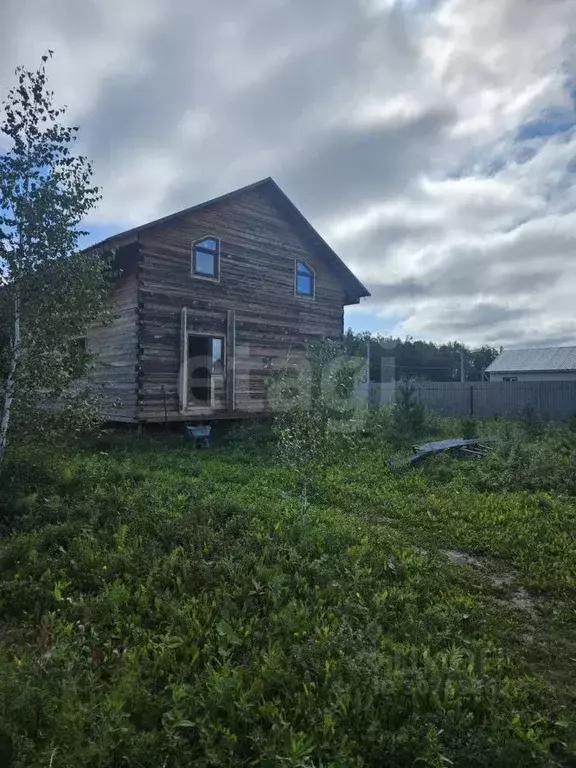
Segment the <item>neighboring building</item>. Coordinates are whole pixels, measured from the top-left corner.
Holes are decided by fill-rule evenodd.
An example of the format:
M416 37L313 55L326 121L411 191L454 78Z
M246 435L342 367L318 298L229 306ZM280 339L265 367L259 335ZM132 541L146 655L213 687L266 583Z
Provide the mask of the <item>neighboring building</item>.
M106 418L135 423L230 418L267 411L266 382L272 370L282 367L288 357L294 362L311 341L326 337L340 340L343 332L343 312L345 305L356 304L369 292L301 214L271 178L109 238L86 250L97 252L113 252L121 273L110 294L116 317L112 325L89 332L88 349L99 354L99 365L93 378L103 386Z
M486 371L491 381L565 381L576 380L576 346L568 347L555 347L539 349L530 349L508 350L504 351L487 367Z

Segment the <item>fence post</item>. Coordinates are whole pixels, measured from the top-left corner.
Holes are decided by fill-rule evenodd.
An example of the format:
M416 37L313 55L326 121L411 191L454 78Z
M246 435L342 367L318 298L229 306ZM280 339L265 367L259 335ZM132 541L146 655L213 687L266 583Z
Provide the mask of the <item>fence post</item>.
M474 389L472 384L470 384L469 395L469 413L470 417L474 417Z

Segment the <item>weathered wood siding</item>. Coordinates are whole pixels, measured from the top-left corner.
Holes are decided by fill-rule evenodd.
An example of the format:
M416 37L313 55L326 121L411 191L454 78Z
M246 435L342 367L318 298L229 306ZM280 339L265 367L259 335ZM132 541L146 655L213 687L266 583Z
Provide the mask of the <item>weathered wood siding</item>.
M180 414L178 392L181 353L180 320L182 307L187 306L188 332L228 336L226 348L228 379L226 383L227 413L231 414L231 399L234 413L259 412L267 409L265 383L271 367L281 365L288 355L301 354L307 342L322 337L341 338L343 328L344 286L330 267L262 194L252 191L139 234L139 331L141 376L139 386L139 418L146 421L163 421L165 402L169 420L212 414L211 408L192 408L189 414ZM220 280L216 282L191 276L191 250L193 242L208 235L220 238ZM315 270L316 294L314 299L295 297L294 292L294 263L300 258ZM230 337L230 327L235 328L234 336ZM234 372L231 364L234 346Z
M109 303L113 310L113 320L110 325L94 327L87 335L87 347L89 352L98 354L97 364L90 378L102 400L102 413L105 418L114 421L135 422L137 418L137 356L138 352L137 321L138 289L135 265L132 270L123 274L115 282L109 297Z

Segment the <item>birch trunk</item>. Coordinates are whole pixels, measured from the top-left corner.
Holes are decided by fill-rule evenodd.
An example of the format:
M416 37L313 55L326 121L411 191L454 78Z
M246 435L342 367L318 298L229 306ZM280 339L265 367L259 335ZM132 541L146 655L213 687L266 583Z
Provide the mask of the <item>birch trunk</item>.
M0 426L0 468L1 468L8 441L8 432L11 410L13 404L16 387L16 374L21 351L20 312L20 300L19 293L16 292L14 298L14 319L13 336L11 346L11 357L9 371L5 386L4 401Z

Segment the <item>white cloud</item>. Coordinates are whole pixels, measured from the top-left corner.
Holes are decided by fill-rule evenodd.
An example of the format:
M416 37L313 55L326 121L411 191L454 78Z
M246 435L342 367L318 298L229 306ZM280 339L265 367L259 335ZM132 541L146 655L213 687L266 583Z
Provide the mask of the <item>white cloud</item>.
M544 136L537 123L552 119L550 109L575 120L570 81L576 82L576 6L572 0L366 0L227 0L201 5L180 0L106 0L82 6L69 0L7 0L0 32L0 86L6 87L18 62L32 67L47 47L57 50L50 71L53 87L82 127L82 140L104 188L104 199L94 221L121 229L272 174L373 291L372 311L400 318L395 331L419 336L502 343L575 340L576 329L569 289L574 283L576 131Z

